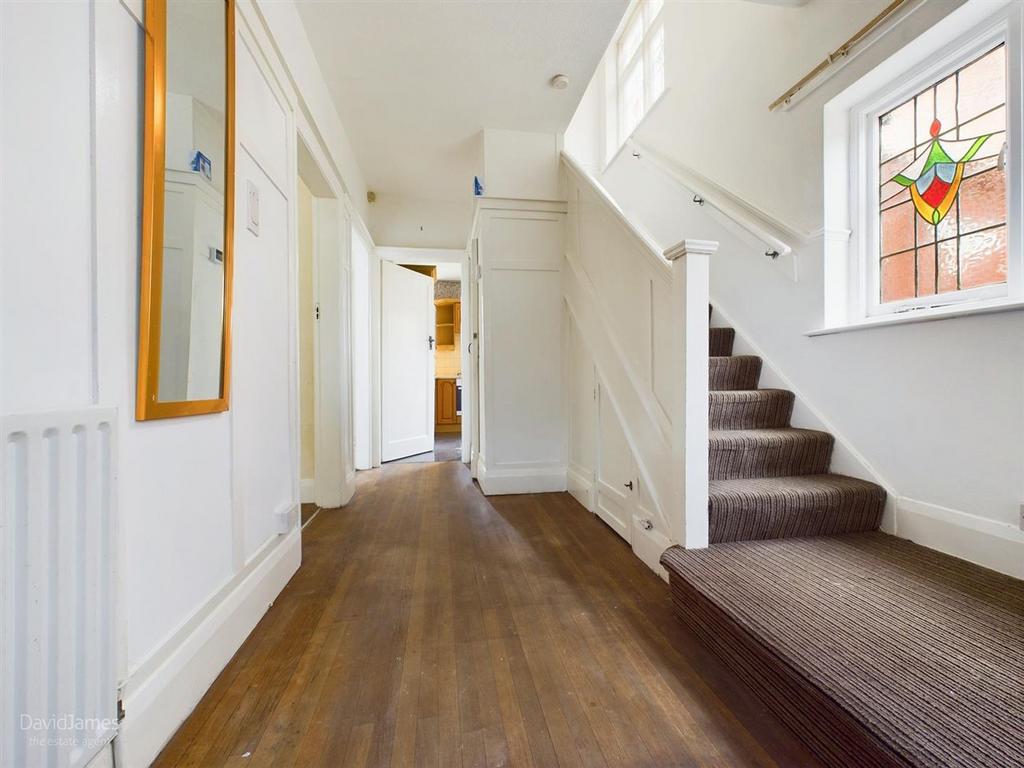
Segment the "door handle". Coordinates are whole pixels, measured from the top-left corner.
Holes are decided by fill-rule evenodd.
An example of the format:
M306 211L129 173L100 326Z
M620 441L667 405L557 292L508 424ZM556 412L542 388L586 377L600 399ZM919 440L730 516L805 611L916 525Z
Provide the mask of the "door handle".
M428 343L429 349L433 350L434 346L434 342L435 340L433 336L428 336Z
M624 488L625 487L631 491L633 490L633 484L632 480L627 483L624 484Z

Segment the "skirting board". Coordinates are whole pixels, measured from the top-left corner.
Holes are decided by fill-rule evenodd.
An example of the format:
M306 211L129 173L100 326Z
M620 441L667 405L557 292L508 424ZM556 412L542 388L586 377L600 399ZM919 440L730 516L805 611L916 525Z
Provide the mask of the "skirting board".
M903 496L896 501L896 536L1020 579L1024 579L1024 531L1010 524L993 521L970 514L907 498Z
M632 534L632 548L635 555L667 583L669 574L660 564L660 558L664 551L672 545L671 541L661 533L654 529L647 531L642 526L642 518L634 515Z
M315 503L315 479L309 478L304 478L300 480L300 497L301 503Z
M477 464L477 479L484 495L498 495L561 492L567 491L567 472L565 467L508 469L491 470L487 468L482 457Z
M570 494L583 506L590 512L594 512L596 508L596 491L594 482L589 473L585 473L581 468L570 465L567 474L567 488Z
M301 564L301 531L297 528L279 541L273 550L213 608L199 624L170 652L164 662L141 681L130 680L124 694L125 715L114 743L117 766L148 766L183 722L262 617Z

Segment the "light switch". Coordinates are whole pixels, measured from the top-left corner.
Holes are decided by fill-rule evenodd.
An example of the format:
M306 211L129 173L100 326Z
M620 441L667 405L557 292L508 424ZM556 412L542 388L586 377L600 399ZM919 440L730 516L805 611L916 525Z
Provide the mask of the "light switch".
M247 229L255 236L259 237L259 188L251 180L247 180L247 205L246 209L247 217Z

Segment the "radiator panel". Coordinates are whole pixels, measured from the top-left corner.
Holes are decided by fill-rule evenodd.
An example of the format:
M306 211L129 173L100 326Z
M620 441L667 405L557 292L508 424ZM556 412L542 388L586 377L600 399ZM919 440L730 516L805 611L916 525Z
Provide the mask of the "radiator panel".
M3 737L0 741L0 766L75 768L83 767L110 741L116 731L117 689L115 658L115 619L116 527L115 522L116 410L91 407L80 411L10 416L3 419L4 456L0 471L3 505L0 521L0 544L3 548L2 582L2 711Z

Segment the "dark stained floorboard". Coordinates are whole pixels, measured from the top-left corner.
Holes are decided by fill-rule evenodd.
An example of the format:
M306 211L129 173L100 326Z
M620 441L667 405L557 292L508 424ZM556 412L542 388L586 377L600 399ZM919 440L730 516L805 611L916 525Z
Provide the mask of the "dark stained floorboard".
M667 585L637 559L624 542L567 494L483 497L463 464L398 464L360 474L358 495L346 509L321 510L303 531L303 565L156 761L156 766L298 766L607 766L820 766L792 736L673 616Z

